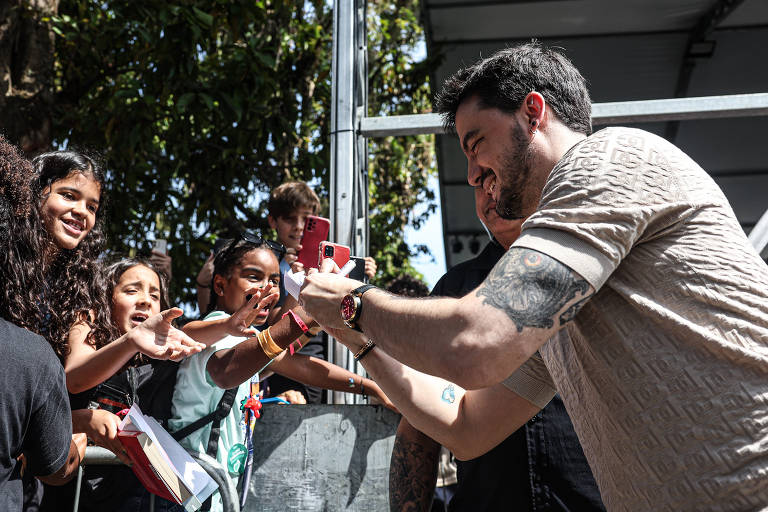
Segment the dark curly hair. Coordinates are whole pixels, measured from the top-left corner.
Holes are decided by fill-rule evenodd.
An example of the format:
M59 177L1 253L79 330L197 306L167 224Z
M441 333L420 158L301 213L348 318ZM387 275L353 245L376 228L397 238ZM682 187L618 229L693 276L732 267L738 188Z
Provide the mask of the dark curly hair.
M44 314L40 302L40 296L44 287L43 257L45 245L41 239L35 236L30 223L30 219L37 216L37 198L32 191L32 183L36 175L32 165L22 154L19 149L0 136L0 316L5 319L21 327L39 333Z
M497 109L510 114L517 111L528 93L535 91L540 93L560 121L573 130L587 135L591 135L591 102L585 79L571 62L560 53L552 49L542 47L538 42L533 42L501 50L490 57L480 60L471 66L460 70L447 79L435 101L435 110L443 115L446 130L454 132L456 112L463 100L476 95L484 107Z
M272 250L269 245L265 242L259 245L242 239L236 238L223 246L215 256L213 262L214 266L210 286L210 299L204 315L208 314L216 309L218 296L215 291L213 284L213 280L216 275L220 275L230 279L233 267L240 263L245 254L253 250L258 249L266 250L273 254Z
M69 352L67 340L70 327L78 322L85 322L91 330L86 341L99 348L112 340L109 330L104 327L110 324L109 314L110 308L100 279L103 274L103 263L98 259L105 246L104 221L105 198L104 193L105 176L96 156L74 151L58 151L38 155L32 162L36 175L32 183L32 194L38 201L36 215L29 216L33 231L44 246L46 257L45 277L46 283L42 296L45 309L45 317L41 331L52 345L58 356L63 360ZM60 249L45 228L40 210L54 182L64 179L74 173L80 173L93 179L99 185L102 195L94 226L85 238L73 249Z

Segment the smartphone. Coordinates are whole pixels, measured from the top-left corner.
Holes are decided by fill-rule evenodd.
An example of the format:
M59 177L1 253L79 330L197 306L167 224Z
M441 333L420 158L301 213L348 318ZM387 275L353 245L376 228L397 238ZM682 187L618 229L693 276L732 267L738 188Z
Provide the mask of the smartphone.
M318 250L321 242L327 240L330 229L330 221L326 218L314 216L308 216L305 224L301 242L302 247L297 256L297 261L303 264L306 269L319 267Z
M154 248L153 250L160 253L165 254L167 254L167 240L163 239L156 239L155 242Z
M355 261L355 266L350 273L348 277L355 280L361 281L367 283L368 279L365 273L365 261L363 257L353 256L348 259Z
M331 242L324 241L320 243L318 256L320 261L326 258L332 258L339 267L340 268L344 266L350 259L350 248L344 245Z

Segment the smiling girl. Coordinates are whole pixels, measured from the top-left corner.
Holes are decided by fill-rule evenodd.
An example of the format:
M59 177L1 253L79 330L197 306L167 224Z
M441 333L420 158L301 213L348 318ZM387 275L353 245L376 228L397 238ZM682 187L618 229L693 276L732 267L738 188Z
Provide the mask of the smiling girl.
M249 409L248 404L254 405L259 396L260 373L266 368L301 382L330 389L361 394L366 392L391 407L391 403L374 382L321 359L296 353L292 354L284 350L297 339L307 341L303 331L317 325L300 307L296 307L273 325L260 331L279 295L280 270L275 251L280 252L283 246L246 234L224 246L215 257L209 312L203 321L189 322L183 330L198 341L213 345L182 362L177 377L173 400L173 416L168 423L173 431L181 430L217 409L227 393L234 393L229 414L217 424L210 423L194 430L179 442L192 453L205 453L218 459L235 480L246 470L255 411ZM217 492L213 498L211 510L221 510L221 500Z
M109 325L108 312L96 307L93 318L85 318L82 312L90 310L98 303L100 291L96 277L100 274L98 258L104 248L102 191L104 183L104 174L95 159L72 150L41 154L32 161L36 174L32 184L33 194L40 198L37 215L32 215L30 221L43 246L43 272L47 280L38 297L46 310L41 329L62 361L69 352L68 342L69 330L74 324L84 321L94 330L91 339L99 345L108 342L108 334L94 325Z

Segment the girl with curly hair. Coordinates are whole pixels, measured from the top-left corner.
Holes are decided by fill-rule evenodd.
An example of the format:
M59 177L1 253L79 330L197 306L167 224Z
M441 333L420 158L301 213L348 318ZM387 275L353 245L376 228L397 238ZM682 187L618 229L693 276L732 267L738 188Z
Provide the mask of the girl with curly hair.
M100 279L103 274L99 256L104 248L102 191L105 177L100 165L91 157L75 151L58 151L39 155L32 162L37 175L32 184L32 194L40 198L38 215L31 215L32 228L43 248L43 261L46 284L41 301L45 310L40 330L48 338L64 365L67 376L67 386L70 393L82 392L102 382L118 371L138 352L159 359L179 359L199 351L201 346L170 325L171 320L183 314L179 308L168 309L135 333L128 333L116 339L109 313L110 300Z

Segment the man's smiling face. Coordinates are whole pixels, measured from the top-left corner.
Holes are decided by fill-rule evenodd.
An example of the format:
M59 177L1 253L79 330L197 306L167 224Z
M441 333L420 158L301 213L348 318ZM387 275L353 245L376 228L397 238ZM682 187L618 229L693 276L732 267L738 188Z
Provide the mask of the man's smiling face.
M484 107L476 95L462 101L456 113L456 128L462 148L468 160L468 181L471 186L482 186L495 202L498 214L505 219L522 219L535 211L542 190L533 184L532 162L533 152L530 139L515 115L506 113L498 109Z

